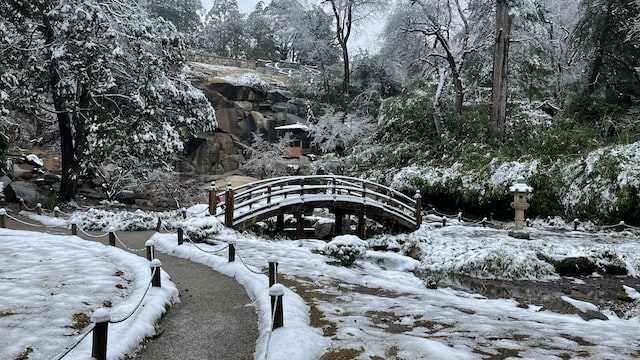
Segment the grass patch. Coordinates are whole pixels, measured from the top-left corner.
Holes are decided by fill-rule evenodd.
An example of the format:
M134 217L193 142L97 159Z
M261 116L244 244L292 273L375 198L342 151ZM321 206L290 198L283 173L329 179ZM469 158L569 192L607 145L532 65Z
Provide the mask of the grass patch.
M290 276L282 275L279 280L279 283L285 286L295 292L304 299L304 301L310 306L310 325L323 330L323 335L329 337L335 336L337 332L337 324L326 319L323 312L318 309L315 300L314 291L319 289L313 286L312 282L308 279L299 278Z
M87 327L91 322L90 317L87 315L83 313L75 313L77 314L73 314L72 318L73 322L73 325L67 327L79 331Z
M364 352L364 349L337 349L330 352L324 354L319 360L353 360L355 359Z

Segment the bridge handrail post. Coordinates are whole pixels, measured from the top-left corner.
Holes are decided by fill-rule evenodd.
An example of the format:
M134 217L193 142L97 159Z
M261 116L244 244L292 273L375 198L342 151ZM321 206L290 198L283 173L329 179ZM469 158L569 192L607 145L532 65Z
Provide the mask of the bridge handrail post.
M414 195L415 205L415 210L416 228L419 228L422 223L422 198L419 188L417 191L416 189L416 194Z
M231 182L229 182L225 194L225 226L230 227L234 226L233 225L234 200L234 193L233 188Z
M267 191L267 204L271 204L271 199L272 187L273 186L269 185Z

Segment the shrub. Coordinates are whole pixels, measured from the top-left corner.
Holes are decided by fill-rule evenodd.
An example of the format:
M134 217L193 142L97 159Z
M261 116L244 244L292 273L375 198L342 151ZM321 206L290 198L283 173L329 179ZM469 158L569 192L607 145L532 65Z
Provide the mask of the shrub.
M362 258L365 254L368 247L368 243L360 239L356 236L350 235L343 235L335 238L326 245L324 250L325 254L335 259L343 266L350 266L354 264L356 260Z
M215 217L208 217L190 218L181 223L184 230L185 239L195 242L203 242L207 239L219 234L223 226Z

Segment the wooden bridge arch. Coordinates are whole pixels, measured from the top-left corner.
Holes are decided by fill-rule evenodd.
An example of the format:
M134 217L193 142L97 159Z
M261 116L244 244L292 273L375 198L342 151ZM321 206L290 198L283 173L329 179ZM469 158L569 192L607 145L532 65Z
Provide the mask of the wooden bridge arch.
M290 176L267 179L245 184L236 188L228 187L224 194L225 204L218 203L215 188L211 191L209 212L216 215L228 227L241 230L249 227L260 221L276 216L281 223L284 214L293 214L297 219L297 234L299 238L302 234L302 214L318 208L327 208L336 215L336 229L341 229L342 215L350 214L358 216L358 233L362 236L365 230L364 219L372 219L382 223L391 225L406 231L413 231L422 223L421 210L421 198L418 191L414 199L388 187L367 180L350 177L330 175L316 175L314 176Z

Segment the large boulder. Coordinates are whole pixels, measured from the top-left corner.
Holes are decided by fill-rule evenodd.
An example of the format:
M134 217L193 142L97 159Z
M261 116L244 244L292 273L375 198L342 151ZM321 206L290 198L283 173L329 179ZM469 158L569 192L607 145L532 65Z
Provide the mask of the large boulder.
M198 138L190 140L189 150L184 160L179 163L177 167L178 171L197 175L200 174L224 174L239 169L244 161L244 157L242 151L246 145L242 145L239 140L235 140L233 135L222 132L208 132L200 134Z
M41 195L38 191L33 183L22 181L14 181L4 187L4 194L6 201L13 202L19 202L21 198L27 204L33 206L36 204L41 197Z

